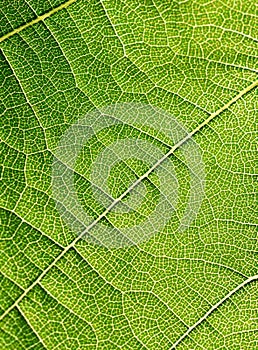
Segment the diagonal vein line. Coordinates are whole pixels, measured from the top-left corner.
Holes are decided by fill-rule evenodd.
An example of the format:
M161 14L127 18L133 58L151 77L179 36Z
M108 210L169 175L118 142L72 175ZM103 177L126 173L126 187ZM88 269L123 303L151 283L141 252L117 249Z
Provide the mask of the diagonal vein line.
M29 321L19 306L18 305L18 310L29 327L31 329L38 339L39 343L43 346L44 350L47 350L47 346L44 344L43 340L40 336L39 334Z
M219 109L213 113L190 133L186 135L183 139L176 144L158 161L143 175L136 180L132 185L108 206L104 212L96 219L79 235L67 246L37 278L20 296L1 316L0 319L1 320L14 308L15 308L34 286L38 285L37 284L48 272L71 248L75 246L78 241L88 232L118 203L131 191L144 179L149 176L152 172L179 148L181 146L190 139L213 119L227 109L239 99L244 95L253 89L258 86L258 80L253 83L244 89L226 104Z
M21 26L6 34L1 37L0 38L0 43L14 35L31 26L38 23L38 22L42 21L61 10L68 7L70 5L76 1L77 0L68 0L57 7L44 14L39 16L35 19Z
M188 328L188 329L173 345L170 349L171 350L176 348L190 333L200 324L208 318L210 314L211 314L227 300L234 294L242 288L248 284L256 280L258 280L258 275L255 275L245 280L240 284L232 290L224 297L217 303L208 310L195 324Z

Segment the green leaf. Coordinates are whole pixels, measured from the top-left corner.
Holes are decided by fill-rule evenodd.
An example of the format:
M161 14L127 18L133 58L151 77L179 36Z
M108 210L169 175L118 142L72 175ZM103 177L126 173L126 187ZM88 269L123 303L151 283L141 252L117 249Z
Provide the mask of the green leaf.
M254 1L134 1L96 1L70 0L64 3L59 0L44 1L28 0L16 2L6 1L1 8L1 117L0 121L1 173L0 207L1 237L1 322L0 349L256 349L258 345L257 192L256 144L255 137L257 106L257 46L256 6Z

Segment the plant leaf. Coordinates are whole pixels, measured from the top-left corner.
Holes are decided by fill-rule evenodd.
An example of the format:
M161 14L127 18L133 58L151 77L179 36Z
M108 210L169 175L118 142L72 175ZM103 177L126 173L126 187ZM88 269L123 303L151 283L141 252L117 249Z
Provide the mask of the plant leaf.
M257 109L257 31L254 1L146 1L85 1L79 0L41 2L28 0L16 2L7 1L2 7L1 50L1 190L0 194L1 244L1 326L0 349L253 349L258 346L257 291L257 214L255 170L256 155L255 128ZM189 219L181 230L185 213ZM56 173L60 182L55 182Z

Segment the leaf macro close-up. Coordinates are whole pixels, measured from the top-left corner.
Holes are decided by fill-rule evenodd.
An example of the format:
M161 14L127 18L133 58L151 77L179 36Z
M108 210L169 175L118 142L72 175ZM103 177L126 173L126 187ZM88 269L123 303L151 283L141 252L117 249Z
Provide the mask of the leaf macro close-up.
M1 19L0 48L1 52L0 183L0 350L92 350L96 349L197 350L258 350L258 244L257 168L258 7L254 0L3 0L0 7Z

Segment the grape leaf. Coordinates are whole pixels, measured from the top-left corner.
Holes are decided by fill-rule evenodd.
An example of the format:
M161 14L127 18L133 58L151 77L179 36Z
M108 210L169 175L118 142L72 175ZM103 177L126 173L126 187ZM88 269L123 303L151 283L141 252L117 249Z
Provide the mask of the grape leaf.
M51 0L45 2L28 0L24 1L6 1L1 7L1 125L0 129L1 165L0 217L1 227L1 349L254 349L258 348L257 183L255 126L257 111L257 25L256 5L254 1L225 0L147 1L113 1Z

